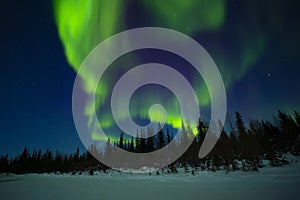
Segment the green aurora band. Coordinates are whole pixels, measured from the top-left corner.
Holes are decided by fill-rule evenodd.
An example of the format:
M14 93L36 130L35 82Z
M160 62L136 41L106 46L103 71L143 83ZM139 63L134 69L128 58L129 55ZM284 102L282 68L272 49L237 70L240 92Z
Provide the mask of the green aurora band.
M130 1L126 0L54 0L54 14L60 38L64 46L66 56L69 63L74 69L77 72L83 60L98 43L119 32L126 29L125 16L127 7ZM191 0L187 1L181 0L140 0L139 2L145 9L152 19L155 26L165 27L182 32L191 36L195 36L204 33L222 34L222 30L226 24L227 17L226 8L227 5L225 0ZM239 57L231 56L226 53L225 45L216 41L208 50L217 64L222 75L226 88L232 85L237 80L241 79L263 54L268 43L267 38L268 33L260 23L260 16L257 16L250 11L241 16L246 19L245 23L239 23L233 33L233 37L237 40L239 45L235 50L239 53ZM130 110L133 117L139 117L145 119L149 118L148 110L151 105L155 103L160 103L164 105L167 112L167 118L166 123L176 128L181 128L181 120L178 102L172 96L167 100L155 95L140 95L132 102L134 106ZM102 128L109 128L115 125L108 108L100 105L104 105L113 87L109 79L104 77L98 86L96 92L96 105L92 105L88 101L86 104L85 113L88 118L92 116L93 106L99 109L101 107L99 122ZM210 102L210 97L206 86L202 81L192 77L192 85L195 89L200 106L209 106ZM78 75L83 79L83 89L87 94L91 94L93 89L97 83L97 77L94 77L94 73L86 71ZM152 119L159 121L163 118L159 112L150 113ZM94 119L89 119L89 126L93 126ZM92 138L96 140L100 140L95 133ZM119 118L125 117L121 112ZM254 7L258 5L248 5ZM269 19L271 22L275 19Z

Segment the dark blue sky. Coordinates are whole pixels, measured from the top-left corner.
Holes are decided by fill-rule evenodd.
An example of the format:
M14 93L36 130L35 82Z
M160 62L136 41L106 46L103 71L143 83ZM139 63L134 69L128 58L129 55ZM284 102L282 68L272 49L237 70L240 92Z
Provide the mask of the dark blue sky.
M0 41L1 71L0 78L1 100L0 109L1 113L0 138L0 154L8 153L14 155L22 151L25 145L31 149L48 148L54 150L58 149L63 152L75 151L78 146L83 147L77 135L72 116L71 102L72 88L76 73L68 64L59 38L54 20L51 1L41 1L35 0L25 1L11 0L1 4L0 15L1 24ZM245 45L251 45L252 41L256 41L257 37L252 38L252 29L261 29L258 23L266 28L262 31L265 38L268 38L268 44L260 57L247 71L244 75L227 88L228 108L228 113L231 114L238 109L246 119L257 117L261 119L270 118L276 113L278 109L288 112L300 109L299 49L300 42L299 8L294 1L271 1L261 2L261 7L273 9L282 7L283 11L275 13L270 17L281 22L274 31L268 21L263 18L263 13L260 9L260 3L254 4L253 8L246 8L244 4L239 1L228 1L226 22L222 30L212 33L203 33L192 36L201 43L216 61L217 65L221 63L219 58L229 65L237 64L244 55L237 39L239 31L244 28L236 28L241 24L245 27L249 26L249 32L245 31L246 40ZM152 22L151 17L141 9L137 10L138 4L130 3L127 12L127 28L159 25ZM250 10L251 15L257 15L259 19L248 18L242 14ZM235 68L230 67L229 73L235 73Z
M36 149L49 147L53 150L58 149L64 152L75 151L77 146L81 145L73 123L71 105L71 97L73 84L76 74L68 65L63 52L63 48L58 37L52 14L51 2L41 1L10 1L1 7L1 22L2 26L1 30L1 73L0 77L1 85L1 102L0 153L9 153L13 154L21 152L26 144L30 149L36 148Z

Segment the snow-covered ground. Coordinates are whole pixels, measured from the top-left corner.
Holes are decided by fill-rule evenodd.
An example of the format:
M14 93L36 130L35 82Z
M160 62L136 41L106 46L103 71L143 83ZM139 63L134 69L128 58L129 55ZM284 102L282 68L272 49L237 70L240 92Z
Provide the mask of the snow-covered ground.
M231 172L227 174L223 171L212 172L202 171L197 171L193 177L191 173L187 174L181 172L178 174L162 174L158 175L154 174L132 174L115 172L111 172L107 174L97 173L93 176L85 175L51 175L44 174L40 175L36 174L18 175L0 175L0 200L13 199L98 199L103 200L107 199L132 200L139 199L144 200L149 199L153 200L184 199L249 199L253 200L264 199L300 199L300 161L285 166L272 168L268 167L261 169L260 172Z

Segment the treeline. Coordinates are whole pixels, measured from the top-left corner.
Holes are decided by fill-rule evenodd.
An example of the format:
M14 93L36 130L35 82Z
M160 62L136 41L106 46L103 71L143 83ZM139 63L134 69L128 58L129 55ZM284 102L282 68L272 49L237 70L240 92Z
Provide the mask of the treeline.
M288 153L298 156L300 155L300 116L296 111L294 114L294 118L280 111L279 111L274 123L264 121L250 120L249 125L249 129L245 127L241 114L238 112L235 113L235 124L231 126L229 134L223 128L220 137L216 145L206 158L202 159L197 158L201 146L205 136L206 132L208 126L199 119L198 131L199 133L196 138L196 139L192 145L178 161L183 166L187 164L196 168L200 166L203 171L205 169L214 171L221 169L228 171L242 170L244 171L253 170L258 171L258 169L264 166L263 160L267 160L271 166L279 166L290 163L284 156Z
M208 124L200 119L199 119L195 138L192 144L184 154L180 158L164 170L169 173L176 173L178 167L182 167L187 171L192 168L192 174L196 170L209 170L214 171L222 169L228 172L238 170L248 171L253 170L257 171L264 166L264 161L268 161L271 166L279 166L287 164L290 161L283 156L289 153L299 157L300 153L300 116L298 112L294 112L294 116L278 111L277 117L274 118L274 122L254 120L250 120L247 128L240 113L235 112L235 124L229 123L230 128L228 133L222 128L220 137L217 143L211 152L204 158L200 159L198 156L199 151L208 129ZM31 173L81 173L87 170L89 174L93 174L94 170L105 171L109 168L97 160L88 152L81 154L78 148L75 153L69 154L63 154L59 152L52 153L49 149L43 153L41 150L30 152L28 148L25 148L22 154L12 159L8 159L8 155L0 156L0 173L14 173L18 174ZM142 131L137 133L137 137L128 139L122 132L117 143L112 144L108 139L104 152L100 152L102 157L111 155L117 146L131 152L141 153L144 152L150 152L161 148L169 143L175 136L167 129L165 130L159 126L157 134L152 137L145 138L139 137L143 135L153 135L154 131L150 126L146 132ZM183 137L193 134L189 126L186 127L182 126ZM89 151L94 152L98 150L92 144ZM221 127L221 122L217 122L215 128ZM178 142L180 146L180 140Z
M17 174L34 173L69 173L82 172L91 169L95 167L99 167L99 169L106 169L106 167L100 163L88 152L81 154L79 152L79 148L77 148L76 152L72 154L63 154L57 151L53 154L51 150L47 149L43 154L41 150L36 151L35 149L32 154L26 146L22 153L22 154L13 159L9 160L7 155L0 157L0 173L13 173Z

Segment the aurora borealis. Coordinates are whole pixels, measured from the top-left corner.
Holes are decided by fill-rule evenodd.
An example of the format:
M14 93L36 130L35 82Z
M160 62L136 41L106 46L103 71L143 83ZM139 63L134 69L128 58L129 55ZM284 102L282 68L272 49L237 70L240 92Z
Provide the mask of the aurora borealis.
M1 57L3 61L1 69L2 113L1 152L16 151L26 145L33 146L37 143L44 147L58 148L69 140L76 141L80 145L72 122L71 105L72 84L81 62L96 45L110 36L127 29L148 26L165 27L183 32L198 41L208 52L217 64L225 83L228 100L228 115L237 109L248 118L266 118L279 109L289 112L299 109L300 96L298 90L299 62L297 58L299 53L299 18L297 12L297 1L253 1L199 0L183 1L179 0L153 1L142 0L138 1L128 0L93 1L77 0L55 0L43 4L38 1L29 1L28 5L12 1L4 4L2 13L3 27L1 34ZM203 81L186 61L166 52L150 50L149 52L138 51L131 55L125 55L112 65L97 90L97 105L100 124L107 128L113 126L109 103L110 93L118 78L133 66L148 62L158 62L171 65L190 80L197 94L201 109L209 110L210 100L207 89ZM168 114L168 123L177 128L182 123L178 115L178 101L166 88L146 86L136 92L132 98L131 114L138 123L145 124L149 107L156 102L164 104ZM87 94L97 83L92 72L79 74L83 80L83 89ZM89 104L87 103L85 113L90 116ZM152 113L154 118L160 119L159 114ZM62 141L54 145L58 139ZM156 90L162 92L153 94ZM67 149L73 148L71 144ZM14 14L9 13L15 10Z

